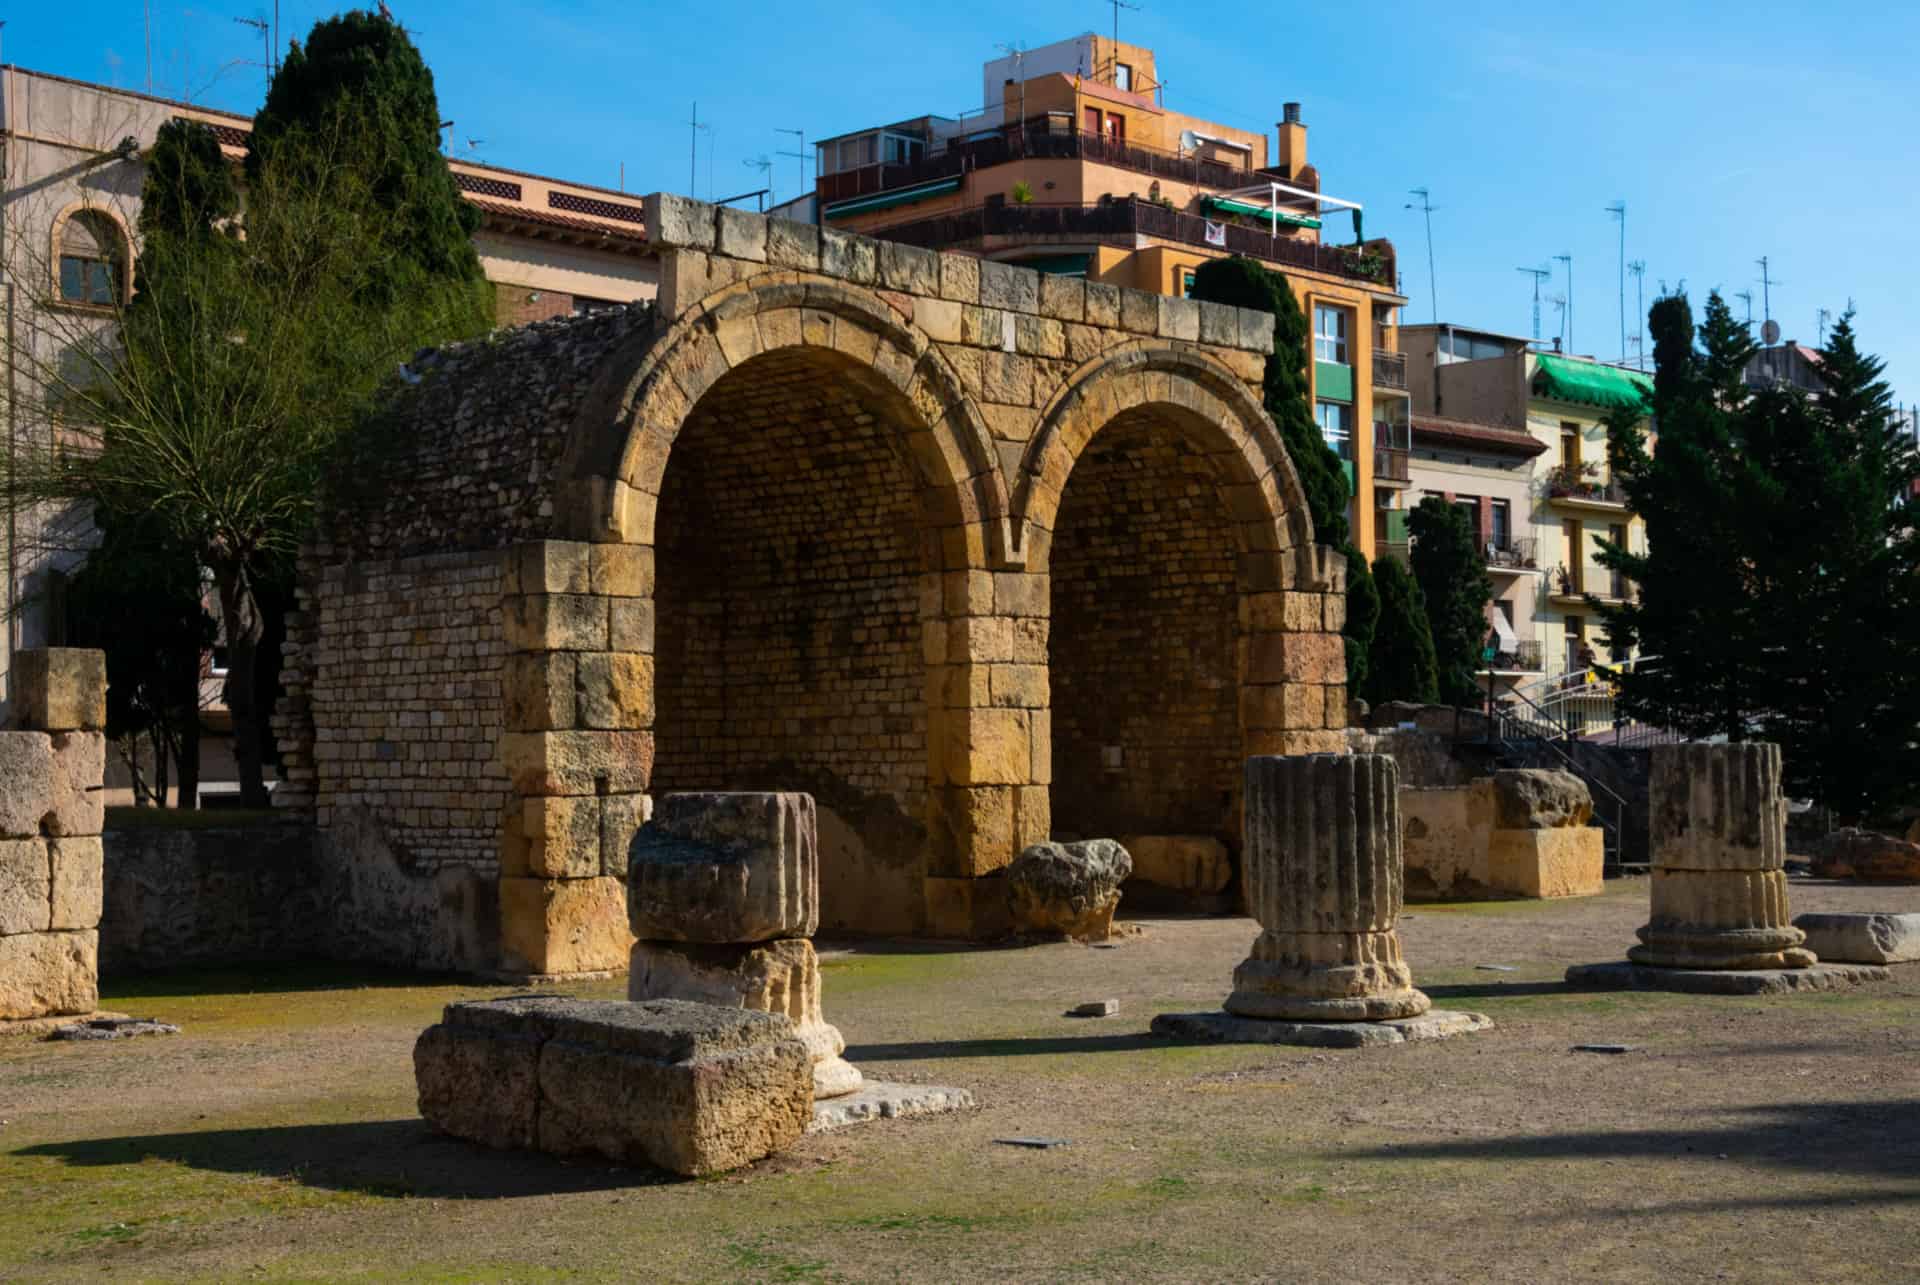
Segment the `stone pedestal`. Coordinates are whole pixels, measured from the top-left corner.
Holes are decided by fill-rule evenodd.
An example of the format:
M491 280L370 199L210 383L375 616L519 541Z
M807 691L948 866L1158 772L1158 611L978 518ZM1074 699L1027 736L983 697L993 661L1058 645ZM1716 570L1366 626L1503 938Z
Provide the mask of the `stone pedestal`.
M1637 965L1683 969L1759 969L1806 968L1817 961L1802 945L1806 935L1791 925L1784 868L1786 803L1781 786L1781 758L1778 746L1766 743L1686 744L1654 747L1650 790L1652 877L1650 921L1637 932L1642 944L1628 950L1628 960Z
M820 970L810 937L818 925L818 870L814 803L801 793L688 793L663 796L652 818L631 839L628 873L628 916L634 936L629 975L630 1000L678 999L781 1014L791 1019L813 1058L814 1097L827 1098L854 1092L862 1083L861 1073L841 1057L845 1039L822 1017Z
M1418 1016L1430 1008L1428 996L1413 988L1394 926L1403 898L1396 764L1390 756L1365 754L1249 758L1245 770L1245 865L1250 907L1263 929L1247 959L1234 972L1234 989L1223 1007L1235 1016L1272 1020L1315 1021L1374 1021Z

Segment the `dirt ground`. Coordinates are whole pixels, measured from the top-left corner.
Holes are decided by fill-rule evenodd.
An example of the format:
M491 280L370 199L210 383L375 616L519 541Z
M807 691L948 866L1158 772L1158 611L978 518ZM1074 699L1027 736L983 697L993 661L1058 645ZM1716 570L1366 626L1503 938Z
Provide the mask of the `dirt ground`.
M97 1046L0 1040L0 1279L172 1279L1148 1280L1879 1281L1920 1278L1920 963L1854 993L1764 999L1569 993L1559 982L1565 964L1619 958L1646 912L1646 883L1629 880L1581 902L1412 906L1401 930L1418 981L1440 1005L1492 1014L1494 1031L1440 1043L1355 1051L1171 1045L1146 1034L1155 1012L1216 1008L1254 930L1248 919L1151 919L1119 946L972 950L905 943L863 943L828 956L825 1002L869 1076L967 1086L979 1110L820 1135L753 1169L704 1182L479 1148L433 1135L414 1113L410 1043L448 1000L498 992L328 967L175 975L110 985L109 1006L181 1022L182 1036ZM1866 889L1797 882L1794 909L1920 909L1920 888ZM1072 1003L1117 996L1118 1018L1066 1019ZM1054 1151L1016 1150L993 1140L1028 1133L1070 1139ZM1571 1052L1587 1041L1635 1045L1619 1057ZM617 981L576 993L618 996Z

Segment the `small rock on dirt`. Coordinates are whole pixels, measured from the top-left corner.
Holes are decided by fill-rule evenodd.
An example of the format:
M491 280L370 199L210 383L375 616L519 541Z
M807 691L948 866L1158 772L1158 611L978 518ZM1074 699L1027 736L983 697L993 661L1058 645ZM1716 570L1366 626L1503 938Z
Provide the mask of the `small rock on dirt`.
M49 1034L49 1040L73 1041L115 1040L150 1035L168 1035L181 1033L179 1026L154 1019L107 1018L90 1020L59 1027Z
M1106 1017L1116 1015L1119 1011L1119 1003L1117 999L1110 998L1080 1004L1069 1010L1066 1015L1072 1017Z

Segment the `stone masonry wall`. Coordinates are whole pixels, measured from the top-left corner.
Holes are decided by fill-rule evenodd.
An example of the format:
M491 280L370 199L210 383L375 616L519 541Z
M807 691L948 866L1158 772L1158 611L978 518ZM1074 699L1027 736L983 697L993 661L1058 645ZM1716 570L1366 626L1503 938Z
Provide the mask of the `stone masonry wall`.
M1082 456L1066 490L1052 552L1053 815L1055 830L1084 835L1126 833L1214 835L1236 851L1233 803L1241 763L1235 642L1238 615L1234 538L1212 469L1166 422L1136 420L1114 426ZM1107 747L1121 751L1117 769L1102 760Z
M16 652L12 674L14 730L0 731L0 1022L92 1012L98 998L98 930L102 900L102 785L105 749L105 658L102 652L77 649L47 649Z
M501 555L482 551L330 567L303 606L315 619L318 641L303 647L297 659L311 702L314 732L312 779L319 792L318 822L328 826L339 808L364 807L382 818L392 841L423 868L452 863L497 868L500 819L512 796L497 753L503 718L500 671L507 649L500 619L502 584Z

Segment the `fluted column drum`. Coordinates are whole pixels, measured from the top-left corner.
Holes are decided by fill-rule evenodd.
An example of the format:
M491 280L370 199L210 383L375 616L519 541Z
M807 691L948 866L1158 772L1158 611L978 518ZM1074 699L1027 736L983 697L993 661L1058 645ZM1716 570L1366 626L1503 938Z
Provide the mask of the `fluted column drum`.
M1244 864L1251 910L1263 928L1247 959L1236 969L1226 1011L1251 1018L1312 1021L1377 1020L1416 1016L1429 1010L1430 999L1411 985L1410 971L1402 959L1395 924L1403 899L1404 872L1399 821L1397 767L1390 755L1323 755L1251 757L1245 763Z
M1807 967L1817 961L1802 945L1805 934L1791 926L1784 869L1786 800L1782 790L1780 747L1771 743L1683 744L1653 748L1650 787L1652 860L1651 919L1637 934L1643 944L1629 949L1628 958L1637 964L1694 969L1767 969Z

